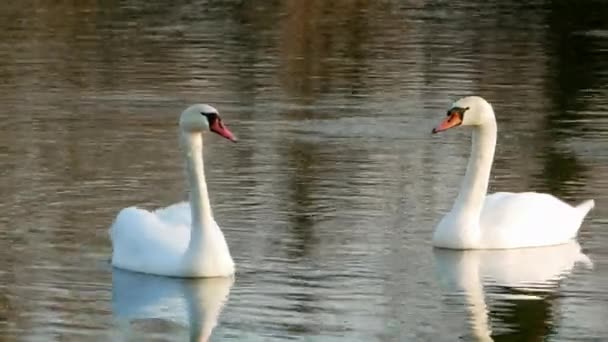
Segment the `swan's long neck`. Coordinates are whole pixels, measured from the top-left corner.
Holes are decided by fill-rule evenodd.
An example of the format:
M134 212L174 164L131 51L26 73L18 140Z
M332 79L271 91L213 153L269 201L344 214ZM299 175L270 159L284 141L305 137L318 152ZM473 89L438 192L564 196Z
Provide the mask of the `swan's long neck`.
M454 209L473 218L478 219L481 212L487 191L494 156L497 132L497 128L495 120L488 120L488 122L482 125L473 127L472 142L472 149L465 175L459 194L454 205Z
M212 214L205 177L203 158L203 141L201 132L183 132L181 137L186 159L188 179L190 187L190 202L192 221L192 228L189 246L189 250L197 250L204 240L207 230L212 229L212 223L213 221Z

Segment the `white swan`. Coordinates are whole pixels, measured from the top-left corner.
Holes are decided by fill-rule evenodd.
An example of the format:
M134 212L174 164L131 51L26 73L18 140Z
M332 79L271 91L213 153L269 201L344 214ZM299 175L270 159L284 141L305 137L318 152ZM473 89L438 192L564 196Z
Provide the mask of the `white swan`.
M433 237L433 245L440 248L461 249L499 249L554 245L565 243L575 238L585 216L595 206L592 199L574 207L548 194L531 192L519 193L502 192L486 195L495 148L497 132L497 126L492 106L481 97L471 96L459 100L447 111L447 117L432 132L436 133L458 126L473 126L472 151L460 191L450 212L445 215L436 228Z
M234 264L223 234L213 217L208 195L203 162L203 132L210 130L232 141L237 140L223 124L217 110L211 106L203 104L197 104L191 106L182 112L179 123L181 142L187 163L187 171L190 188L190 204L183 202L152 212L134 207L125 208L119 213L110 230L113 247L112 265L119 268L140 272L165 276L184 277L210 277L229 276L234 273Z
M201 279L185 279L160 277L114 269L112 273L112 312L126 330L131 330L130 324L123 324L139 320L161 319L189 327L190 341L208 341L218 321L219 316L227 300L234 281L234 277L221 277ZM133 335L129 340L139 340L143 337L134 338ZM126 335L129 331L122 331ZM115 340L119 340L117 335Z

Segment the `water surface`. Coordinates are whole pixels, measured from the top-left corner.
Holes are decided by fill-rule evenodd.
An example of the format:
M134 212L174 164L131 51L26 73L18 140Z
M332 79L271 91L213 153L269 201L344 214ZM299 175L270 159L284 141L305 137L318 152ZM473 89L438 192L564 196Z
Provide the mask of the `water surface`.
M169 2L132 0L101 2L7 2L0 5L0 154L2 158L0 216L0 332L5 340L181 341L211 335L211 340L276 341L437 341L478 340L515 341L598 341L608 337L608 235L606 201L608 197L608 40L607 7L602 1L538 1L366 2L279 1ZM430 131L458 96L478 94L493 102L499 126L498 146L490 185L491 191L548 191L574 204L593 197L597 205L584 224L577 243L544 250L458 253L434 250L429 242L435 225L455 199L469 154L469 131L462 129L431 137ZM188 198L176 127L179 112L193 102L213 103L241 142L232 145L218 137L206 138L205 161L214 214L225 234L239 271L234 282L187 281L146 276L113 270L107 262L112 252L107 230L119 209L132 205L153 209Z

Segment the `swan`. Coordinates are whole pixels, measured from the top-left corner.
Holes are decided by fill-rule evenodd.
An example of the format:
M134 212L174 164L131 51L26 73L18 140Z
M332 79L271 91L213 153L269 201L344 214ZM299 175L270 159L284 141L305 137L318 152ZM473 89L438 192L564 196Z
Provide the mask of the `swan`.
M490 103L478 96L470 96L459 99L447 112L447 117L432 132L433 134L459 126L472 126L472 151L460 190L451 210L441 220L434 231L432 242L435 247L453 249L501 249L546 246L566 243L575 238L584 218L594 206L594 200L587 200L576 206L572 206L549 194L530 192L519 193L501 192L486 195L494 155L497 133L497 126L493 109Z
M220 314L228 299L231 288L234 282L234 277L222 277L198 279L184 279L163 277L114 269L112 273L112 312L124 330L122 334L129 333L131 322L142 320L160 319L188 327L190 337L189 341L209 341Z
M110 234L113 250L111 262L114 267L144 273L175 277L225 277L233 275L236 269L223 234L213 217L205 179L203 159L203 132L210 131L234 142L236 138L223 123L216 108L206 104L194 104L181 113L179 124L180 140L185 158L190 191L190 203L182 202L152 212L134 207L125 208L120 211L110 229Z

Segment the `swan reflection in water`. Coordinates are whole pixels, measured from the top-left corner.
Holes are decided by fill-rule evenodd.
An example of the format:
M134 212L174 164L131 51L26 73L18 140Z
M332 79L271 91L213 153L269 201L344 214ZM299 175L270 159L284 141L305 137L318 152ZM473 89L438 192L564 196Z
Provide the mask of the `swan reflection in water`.
M493 341L492 326L494 322L519 325L516 330L519 334L543 335L549 318L552 300L549 295L557 291L560 280L571 274L575 266L580 263L589 269L593 267L591 260L581 252L580 246L575 240L567 244L545 247L502 250L478 250L460 251L441 249L434 249L436 271L442 287L447 293L462 295L469 311L472 331L475 338L481 341ZM509 312L501 317L497 310L489 310L485 300L490 298L497 305L504 304ZM484 292L484 286L493 290L488 297ZM520 340L528 340L533 336L520 336ZM537 312L539 308L542 312Z
M126 271L114 268L112 272L112 308L114 316L121 322L121 326L129 328L131 323L136 320L157 319L168 321L189 327L190 341L208 341L217 322L221 311L227 300L234 281L234 277L223 277L199 279L185 279L164 277Z

